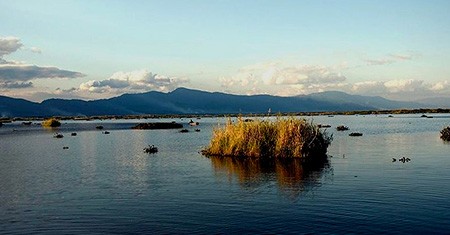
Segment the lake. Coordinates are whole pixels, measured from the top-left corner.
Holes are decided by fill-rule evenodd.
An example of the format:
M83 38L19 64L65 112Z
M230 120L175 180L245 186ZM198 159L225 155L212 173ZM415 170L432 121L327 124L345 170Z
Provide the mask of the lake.
M450 145L439 138L439 131L450 124L450 115L430 115L434 118L423 118L417 115L322 116L304 117L317 123L332 125L326 130L335 137L328 150L329 162L321 166L306 167L293 160L262 162L256 159L206 158L198 152L209 143L213 128L225 122L225 118L202 118L198 127L188 127L189 119L110 120L98 121L66 121L57 131L65 136L61 139L53 138L55 131L33 124L27 127L18 121L0 126L0 234L7 234L124 234L202 234L235 233L267 234L282 233L304 234L317 233L348 234L359 233L418 234L449 234L450 227ZM182 134L177 130L130 130L137 122L178 121L191 131ZM155 154L144 153L143 148L150 144L156 145L160 151ZM350 131L339 132L334 129L338 125L350 126ZM109 136L94 128L101 124L109 133ZM349 137L350 132L362 132L362 137ZM392 161L402 157L411 158L409 162ZM77 136L70 136L70 132L77 132Z

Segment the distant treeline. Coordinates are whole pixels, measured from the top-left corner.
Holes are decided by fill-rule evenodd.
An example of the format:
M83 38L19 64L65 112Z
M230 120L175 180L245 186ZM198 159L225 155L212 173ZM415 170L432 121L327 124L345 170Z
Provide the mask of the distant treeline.
M144 119L167 118L189 118L191 119L196 118L219 117L230 117L247 116L252 117L275 116L317 116L326 115L330 116L337 115L378 115L401 114L422 114L426 113L430 114L445 113L450 113L450 109L443 109L439 108L437 109L409 109L387 110L378 110L356 111L338 111L316 112L300 112L278 113L241 113L219 114L175 114L171 115L167 114L161 115L148 114L136 115L115 115L93 116L60 116L38 117L13 117L15 118L4 117L0 118L0 122L20 121L37 120L43 120L47 118L54 118L60 120L87 120L85 121L94 120L117 119Z

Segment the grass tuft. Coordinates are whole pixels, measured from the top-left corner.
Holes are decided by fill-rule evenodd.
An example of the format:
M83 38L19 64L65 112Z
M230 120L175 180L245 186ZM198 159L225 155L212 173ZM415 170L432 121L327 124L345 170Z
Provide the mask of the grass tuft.
M273 121L258 120L258 118L251 122L247 122L239 117L236 123L232 123L229 118L225 126L214 128L212 138L209 146L202 153L209 156L257 157L294 158L301 158L304 160L313 160L326 156L326 151L332 140L332 136L328 136L327 132L322 132L318 126L303 119L297 119L292 117L286 118L279 117Z
M50 118L50 119L45 120L42 122L42 126L45 127L57 127L61 126L61 124L58 120L54 118Z

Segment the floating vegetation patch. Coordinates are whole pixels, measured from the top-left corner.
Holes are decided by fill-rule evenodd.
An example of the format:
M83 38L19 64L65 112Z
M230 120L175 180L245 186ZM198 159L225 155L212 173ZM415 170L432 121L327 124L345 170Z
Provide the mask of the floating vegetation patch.
M441 135L440 138L444 140L445 141L450 141L450 126L447 127L440 131Z
M362 136L363 134L362 133L354 132L352 133L350 133L349 136L358 137L358 136Z
M63 138L64 137L63 134L59 133L55 133L53 137L56 138Z
M183 128L183 125L175 122L158 122L154 123L141 123L133 127L132 129L176 129Z
M320 128L329 128L332 126L328 124L318 124L317 126Z
M344 131L349 130L349 127L342 125L338 126L336 128L337 131Z
M146 147L143 149L145 153L153 154L158 152L158 148L153 145L148 145L148 147Z
M327 149L332 140L332 136L329 136L325 131L321 131L318 126L303 119L292 118L278 118L274 121L265 121L256 119L252 122L245 122L242 118L238 118L237 122L233 123L229 119L225 125L214 129L212 138L210 144L202 153L208 156L254 157L279 158L301 158L306 161L322 159L326 158Z

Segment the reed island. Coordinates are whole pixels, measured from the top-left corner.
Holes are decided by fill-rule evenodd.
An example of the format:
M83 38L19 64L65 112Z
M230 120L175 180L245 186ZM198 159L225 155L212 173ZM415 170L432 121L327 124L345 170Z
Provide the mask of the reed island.
M318 126L303 119L299 119L292 117L284 118L279 116L274 120L263 120L257 119L250 121L239 118L233 123L230 118L224 126L220 126L214 129L212 138L208 147L201 152L207 156L249 157L270 158L299 158L305 161L313 161L326 159L327 148L331 143L332 139L332 135L328 135L325 131L320 130Z
M45 127L57 127L61 126L61 124L58 120L54 118L49 118L51 119L47 119L42 122L42 126Z

